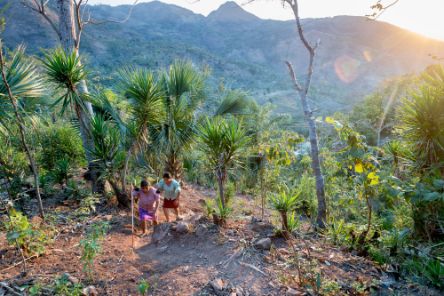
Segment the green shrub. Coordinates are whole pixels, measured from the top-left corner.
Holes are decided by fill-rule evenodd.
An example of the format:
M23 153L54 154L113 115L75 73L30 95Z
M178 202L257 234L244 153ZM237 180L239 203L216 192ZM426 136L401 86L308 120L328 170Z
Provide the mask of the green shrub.
M44 232L37 229L30 224L26 216L24 216L21 212L11 209L9 215L9 219L4 222L4 226L6 231L7 239L8 243L13 246L17 246L23 250L27 255L39 255L43 253L45 249L45 246L48 240L47 236Z
M42 129L39 136L40 142L42 149L40 156L40 162L43 169L52 170L57 167L58 162L63 159L72 166L85 165L85 153L82 144L82 140L78 131L68 124L58 122Z
M145 279L143 279L138 282L137 290L140 294L141 295L146 295L149 289L150 289L150 285L148 281Z
M109 224L105 222L98 222L93 224L88 228L86 233L86 237L80 241L80 245L82 250L81 256L81 260L83 264L83 269L87 274L89 278L92 278L93 273L94 269L94 261L96 257L101 251L101 241L106 234L109 228Z

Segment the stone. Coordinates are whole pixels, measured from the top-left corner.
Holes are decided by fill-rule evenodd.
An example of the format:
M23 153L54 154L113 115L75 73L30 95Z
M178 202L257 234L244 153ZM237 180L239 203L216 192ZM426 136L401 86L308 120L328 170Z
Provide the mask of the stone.
M208 230L208 227L204 224L200 224L196 227L195 232L195 234L200 237L206 234Z
M270 224L263 222L257 222L252 225L252 230L256 232L261 232L271 230L269 229L273 230L273 226Z
M187 224L189 223L183 222L182 221L180 222L176 225L176 232L181 233L188 233L190 229L189 225Z
M270 250L271 246L272 243L270 238L264 238L257 240L254 244L254 245L257 249L266 250Z
M109 222L112 220L113 216L111 215L107 215L103 216L104 220L108 221Z
M68 273L64 273L64 275L68 280L70 282L73 284L77 284L80 283L80 280L77 278Z
M210 285L216 293L219 292L223 291L225 284L223 280L219 278L217 278L210 282Z
M286 296L298 296L302 295L302 293L294 289L289 287L286 292Z
M98 293L95 287L93 286L89 286L85 288L82 291L82 295L87 296L98 296Z

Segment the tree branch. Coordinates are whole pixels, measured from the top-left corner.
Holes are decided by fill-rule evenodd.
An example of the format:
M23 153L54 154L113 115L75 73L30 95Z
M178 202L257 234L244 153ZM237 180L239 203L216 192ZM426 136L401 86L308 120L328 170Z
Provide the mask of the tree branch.
M99 25L107 23L117 23L121 24L127 22L131 16L134 8L139 1L140 0L135 0L133 4L131 6L125 18L121 20L114 20L110 19L106 20L95 20L90 17L89 18L88 20L84 22L84 24L88 24Z
M286 66L287 65L293 84L297 91L302 92L303 90L299 83L295 74L294 68L293 68L292 64L288 61L285 62Z
M48 14L46 8L46 6L49 1L50 0L22 0L22 4L26 7L40 14L47 21L54 31L59 39L60 41L62 37L61 34L56 25L49 15ZM32 3L29 2L32 1Z

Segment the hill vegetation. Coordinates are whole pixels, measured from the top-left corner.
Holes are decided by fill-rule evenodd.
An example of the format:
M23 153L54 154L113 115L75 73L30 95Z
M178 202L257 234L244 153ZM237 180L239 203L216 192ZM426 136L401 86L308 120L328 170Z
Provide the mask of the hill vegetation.
M62 32L67 23L62 14L74 15L69 0L62 0L58 11L59 39L55 39L39 17L29 12L29 18L12 17L20 6L13 3L6 18L6 28L0 46L0 295L239 295L442 295L444 284L444 66L435 64L416 74L406 74L386 81L376 92L369 91L381 78L403 71L417 70L425 65L404 61L415 52L440 48L441 42L425 39L386 24L350 17L303 21L309 39L330 32L336 38L326 39L315 65L317 78L313 92L309 92L309 78L304 87L292 76L304 109L304 118L293 113L294 119L310 124L308 136L304 125L296 127L289 115L274 112L274 106L248 94L246 89L256 96L270 84L270 90L296 95L296 90L290 93L284 74L279 71L278 36L286 36L298 48L290 23L259 20L230 2L206 18L174 6L158 3L140 4L128 23L91 26L84 33L78 24ZM411 49L393 49L396 56L375 58L365 45L389 54L380 43L369 44L366 38L380 38L382 32L394 40L398 33ZM333 90L350 95L355 91L367 95L344 111L337 99L322 101L321 91L323 84L331 95ZM97 17L122 18L125 7L91 6ZM349 59L357 49L368 60L356 68ZM309 106L322 103L322 116L314 116ZM306 60L293 55L296 72ZM31 46L27 52L23 46L13 47L22 38ZM226 74L228 87L216 80ZM174 209L176 221L170 221L169 209ZM281 101L281 109L291 112L290 106ZM78 32L86 34L78 48ZM314 55L315 50L306 43L305 49ZM199 47L190 46L199 38ZM211 73L204 63L215 69ZM362 35L353 33L359 27Z

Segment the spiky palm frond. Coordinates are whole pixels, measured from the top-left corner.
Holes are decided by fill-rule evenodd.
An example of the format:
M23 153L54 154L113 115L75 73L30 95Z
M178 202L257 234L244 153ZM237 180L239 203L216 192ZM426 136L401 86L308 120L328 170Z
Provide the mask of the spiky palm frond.
M399 110L399 116L401 123L401 130L404 137L410 142L415 153L418 167L425 168L444 162L444 88L440 89L429 85L423 85L419 90L412 94L410 98L404 99Z
M215 116L222 116L227 114L238 115L248 115L253 113L257 109L253 100L245 93L241 91L237 90L231 90L224 94L222 100L215 113Z
M95 157L97 161L103 165L108 168L113 168L112 164L116 158L119 152L120 144L120 138L121 136L113 121L108 121L101 115L95 115L91 120L91 132L93 136L94 146L91 152Z
M164 120L164 110L163 106L164 92L163 90L156 81L152 73L143 69L133 70L127 70L129 69L120 72L122 84L122 89L126 97L130 103L132 117L139 131L138 140L146 142L148 141L148 130L153 125L158 125Z
M59 48L49 53L46 53L42 61L43 63L48 82L54 84L57 89L63 92L63 95L53 104L56 105L62 102L62 115L68 106L73 105L81 108L85 108L85 102L87 98L80 96L77 91L78 84L86 78L86 72L84 67L81 63L80 58L75 52L66 53L63 49Z
M289 212L294 210L297 205L298 200L300 193L301 192L297 192L294 194L288 194L287 192L283 191L278 194L270 196L270 202L273 209L280 212Z
M17 98L40 98L45 92L44 82L38 72L34 63L25 57L25 49L23 46L19 46L16 50L12 52L9 56L5 66L6 74L6 79L10 87L12 94ZM0 82L0 96L7 98L8 94L5 84L2 79Z
M213 167L223 166L227 169L229 165L234 163L239 156L241 152L249 143L249 138L241 124L236 118L231 118L227 119L220 117L215 117L213 118L206 118L199 126L199 139L201 143L201 148L208 158Z

